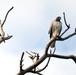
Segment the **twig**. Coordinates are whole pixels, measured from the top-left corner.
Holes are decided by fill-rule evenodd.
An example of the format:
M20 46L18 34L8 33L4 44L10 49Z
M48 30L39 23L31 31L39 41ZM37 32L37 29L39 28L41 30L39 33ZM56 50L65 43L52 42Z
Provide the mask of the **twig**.
M40 73L39 72L31 71L30 71L32 73L40 75L44 75Z
M20 63L20 71L23 71L22 66L23 68L23 63L22 65L24 53L23 51L21 56Z
M61 37L69 28L68 28L59 36Z
M7 40L11 38L13 36L11 35L3 38L5 39L4 40L2 39L0 40L0 44L1 43L5 40Z
M70 28L70 24L68 25L66 21L65 15L64 11L63 14L65 25L69 28Z
M27 53L31 56L29 56L33 62L34 64L38 59L39 61L39 57L40 57L38 53L34 52L31 51L31 53L35 54L33 55L26 51L26 53ZM36 68L34 68L34 71L36 71ZM33 60L36 58L36 61ZM38 66L37 69L39 70Z
M31 51L31 53L35 54L39 54L38 53Z
M26 53L32 56L34 55L30 54L27 50Z
M11 8L10 8L6 14L5 18L2 24L1 25L2 28L6 20L9 13L14 7L13 7Z
M50 41L47 45L45 49L45 54L48 54L48 50L50 46L50 45L52 42L57 40L58 41L62 41L66 40L75 35L76 35L76 32L73 33L63 38L57 38L51 41L50 39Z
M63 11L63 16L65 24L67 27L67 28L60 36L60 37L70 28L70 24L68 25L66 21L65 14Z
M40 72L44 70L45 68L46 70L46 68L48 65L50 61L51 57L49 57L47 62L48 63L44 66L45 67L41 69L36 71L36 72ZM50 53L51 55L51 51L50 49ZM53 51L53 53L54 53L54 52Z
M76 35L76 30L75 32L67 36L67 37L56 39L54 39L58 41L62 41L66 40L71 37L75 35Z

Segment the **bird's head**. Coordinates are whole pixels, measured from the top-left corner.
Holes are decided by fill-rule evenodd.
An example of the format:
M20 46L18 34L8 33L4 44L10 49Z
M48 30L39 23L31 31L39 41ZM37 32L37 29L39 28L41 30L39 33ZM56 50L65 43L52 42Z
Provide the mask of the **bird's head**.
M57 18L56 16L56 21L60 21L61 19L61 17L59 15Z

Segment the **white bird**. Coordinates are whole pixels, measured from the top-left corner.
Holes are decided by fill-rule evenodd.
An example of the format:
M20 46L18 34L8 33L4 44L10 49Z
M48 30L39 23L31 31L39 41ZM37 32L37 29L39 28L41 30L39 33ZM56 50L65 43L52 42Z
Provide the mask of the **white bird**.
M56 37L60 35L62 28L62 24L60 20L61 20L61 17L59 16L53 21L52 22L52 23L48 32L49 35L50 33L50 39L51 41L55 39ZM53 41L50 46L52 48L56 47L55 46L56 41Z

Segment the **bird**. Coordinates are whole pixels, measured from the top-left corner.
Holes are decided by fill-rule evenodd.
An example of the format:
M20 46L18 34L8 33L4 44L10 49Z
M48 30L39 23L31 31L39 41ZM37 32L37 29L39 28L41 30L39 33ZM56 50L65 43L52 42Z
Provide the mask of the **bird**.
M56 19L52 21L51 25L49 29L48 34L50 34L50 40L52 41L53 40L60 35L62 28L62 24L61 20L60 22L61 18L59 15L57 18L56 16ZM56 41L53 41L50 46L52 48L56 47L55 46Z

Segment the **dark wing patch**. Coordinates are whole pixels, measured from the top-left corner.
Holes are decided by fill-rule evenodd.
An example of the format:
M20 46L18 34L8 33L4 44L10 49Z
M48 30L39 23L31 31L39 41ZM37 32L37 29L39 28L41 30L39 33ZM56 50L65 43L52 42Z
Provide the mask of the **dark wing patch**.
M50 33L50 39L52 36L52 26L51 24Z

